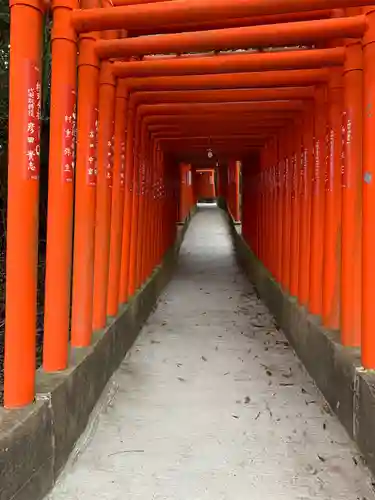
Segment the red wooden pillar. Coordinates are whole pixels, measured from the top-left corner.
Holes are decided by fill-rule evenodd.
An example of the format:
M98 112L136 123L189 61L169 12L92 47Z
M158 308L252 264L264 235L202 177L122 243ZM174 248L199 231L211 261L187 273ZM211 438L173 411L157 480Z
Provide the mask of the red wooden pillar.
M285 291L289 292L290 286L291 249L291 212L292 190L292 178L293 144L294 134L293 136L294 127L292 123L285 140L284 168L283 185L283 221L282 250L283 259L282 266L282 284Z
M260 162L259 179L259 214L260 230L259 234L260 238L259 245L259 252L260 258L264 264L265 260L266 250L265 225L265 207L266 203L265 182L266 156L264 155Z
M272 169L273 165L274 153L274 139L268 141L268 150L266 170L266 204L267 202L266 211L267 222L266 235L266 246L267 258L266 263L267 267L270 271L272 273L273 258L272 251L273 225L274 222L273 217L273 194L272 190L273 186L272 181L273 170Z
M277 262L276 267L276 274L275 276L278 282L281 283L282 277L283 254L282 249L283 234L285 222L283 218L283 204L284 190L285 186L283 182L284 164L284 155L285 143L282 136L278 138L278 145L276 169L276 177L275 181L276 185L276 210L277 224L275 248Z
M342 141L343 107L342 69L331 70L329 85L329 130L328 156L326 167L324 243L323 274L322 317L324 326L331 329L338 329L340 324L340 286L341 264L341 191L342 163Z
M375 9L369 6L367 14L367 30L363 40L364 87L363 118L364 131L363 136L363 215L362 240L363 244L362 263L362 351L362 364L367 369L375 369L375 323L374 310L375 282L374 278L375 274L375 196L375 150L374 146L375 128L375 67L374 63L375 57Z
M129 288L130 251L131 232L133 208L134 174L134 142L135 120L135 113L131 101L129 101L129 107L127 117L126 146L125 149L125 174L124 197L123 225L122 232L121 262L119 296L119 304L123 304L127 302L128 298Z
M291 239L290 262L290 286L289 290L292 297L298 297L299 271L299 255L300 247L299 243L300 225L300 214L299 210L300 198L300 191L301 171L303 158L302 151L302 126L303 124L302 117L298 117L295 125L294 132L292 163L292 172L291 211Z
M227 207L230 215L232 215L233 211L232 194L232 179L233 173L232 175L233 169L233 163L230 159L230 161L228 161L227 170Z
M362 160L363 138L363 82L362 59L362 40L356 40L346 46L346 59L344 71L344 89L346 128L344 168L342 191L342 252L341 283L341 337L343 345L350 346L359 346L361 342L362 276Z
M320 85L316 88L315 97L315 115L314 132L315 136L314 159L314 168L312 192L311 227L311 232L310 275L310 286L309 309L312 314L321 316L322 312L322 295L324 232L325 202L324 192L325 190L325 167L327 147L327 90L325 85Z
M237 160L234 165L234 176L235 174L234 183L234 217L235 221L240 221L240 181L241 163Z
M34 398L37 295L38 230L39 178L41 65L41 53L43 10L43 2L37 0L23 1L11 0L10 5L10 60L9 83L9 136L7 240L6 284L5 366L4 401L7 408L20 407L31 403Z
M73 206L76 118L77 48L77 38L70 21L72 12L77 6L74 0L70 2L57 0L52 3L53 14L52 49L51 100L48 187L48 214L45 292L43 364L44 370L53 372L66 369L68 361L68 345L70 314L73 218Z
M267 180L267 171L268 159L266 154L264 164L262 167L262 198L263 202L262 209L262 216L263 220L262 224L263 228L262 229L263 255L262 259L263 263L267 266L267 262L268 242L267 235L268 213L268 203Z
M156 258L158 265L160 262L162 257L163 251L163 238L165 221L163 219L163 199L162 201L163 193L163 167L161 157L160 144L158 141L157 145L156 156L156 162L158 166L158 185L157 189L158 209L158 220L157 231L158 236L156 252Z
M188 182L189 202L188 213L189 215L191 211L196 202L195 200L194 183L193 168L191 164L189 164L188 173L188 179L187 177Z
M308 102L305 107L303 133L303 156L300 174L300 201L299 210L301 231L300 229L299 240L300 249L299 256L299 276L298 291L299 301L301 305L308 307L309 299L310 280L311 230L311 209L312 185L314 166L314 103Z
M249 163L248 160L243 164L242 180L243 184L242 199L242 236L245 242L249 244L249 224L248 199L248 167Z
M228 166L229 165L220 163L218 169L218 175L220 180L219 183L221 191L219 196L227 203L228 203Z
M134 136L133 181L132 204L132 214L130 240L128 291L129 297L132 297L136 291L138 286L137 279L137 268L136 264L137 260L138 238L139 220L140 195L141 185L140 160L141 124L141 120L137 112L135 114L135 132Z
M151 177L150 208L151 220L150 243L150 260L149 273L152 272L157 263L157 257L156 253L158 233L157 229L159 213L158 215L158 175L157 152L157 144L154 138L152 142L151 171Z
M101 329L106 325L107 307L107 300L109 269L110 236L113 175L113 161L115 86L115 81L112 75L111 63L103 62L101 66L99 85L99 118L98 141L98 170L96 196L95 241L93 312L93 329Z
M139 196L138 203L138 219L137 226L138 224L136 246L136 255L134 260L135 268L135 284L136 282L135 291L140 287L140 271L144 241L143 240L144 219L145 199L146 158L145 155L145 128L142 121L140 136L140 140L138 157L139 167L139 187L138 192Z
M151 153L152 143L149 133L146 146L146 166L145 189L145 202L144 225L143 235L144 243L144 247L142 252L141 273L141 281L142 283L147 279L148 275L148 268L150 245L151 223L152 217L150 211L150 198L152 175Z
M277 234L277 214L276 203L277 199L276 192L276 174L277 152L277 147L278 143L276 137L274 137L271 142L270 167L269 179L270 201L270 237L269 244L270 266L270 270L274 277L276 276L277 268L277 257L275 253L276 249L276 245L275 245Z
M72 304L71 341L73 347L85 347L91 344L92 328L94 265L95 220L97 171L96 156L96 143L98 116L99 62L95 52L96 34L88 33L80 36L78 66L78 97L77 149L75 192L74 246ZM97 7L97 1L88 1L84 7Z
M117 316L119 304L119 296L121 272L121 252L123 236L124 202L126 175L126 132L127 110L128 92L125 81L119 80L116 87L115 112L115 119L114 164L113 179L111 217L110 247L107 310L108 316Z
M184 222L188 214L189 208L189 167L186 163L181 163L179 167L180 171L180 199L179 208L180 206L179 215L179 221Z
M140 155L140 192L139 207L138 226L137 249L137 256L135 261L136 269L136 275L137 289L142 283L142 263L146 242L145 237L147 220L146 220L147 188L146 188L148 168L147 152L148 132L144 122L142 122L141 132Z

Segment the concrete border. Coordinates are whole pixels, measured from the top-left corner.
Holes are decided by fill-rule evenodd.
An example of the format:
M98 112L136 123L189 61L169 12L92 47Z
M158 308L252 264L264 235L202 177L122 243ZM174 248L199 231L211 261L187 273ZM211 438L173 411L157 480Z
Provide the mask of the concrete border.
M91 413L108 381L123 359L136 338L143 324L155 306L160 293L171 278L186 229L195 209L182 226L178 228L178 235L175 244L167 253L161 264L156 268L151 276L130 302L124 306L116 318L110 318L105 329L94 333L92 344L89 348L71 349L69 367L66 371L47 375L41 369L37 371L36 396L35 403L26 408L11 411L0 408L0 500L40 500L51 490L58 476L64 467L76 442L85 429Z
M296 299L285 294L279 285L261 262L257 258L243 239L240 233L240 229L236 227L228 216L235 251L238 262L256 288L260 296L274 316L296 352L332 409L336 414L350 436L357 444L370 470L375 474L375 372L362 370L360 362L360 349L342 347L339 341L339 333L325 330L321 325L317 318L307 313L306 309L298 305Z

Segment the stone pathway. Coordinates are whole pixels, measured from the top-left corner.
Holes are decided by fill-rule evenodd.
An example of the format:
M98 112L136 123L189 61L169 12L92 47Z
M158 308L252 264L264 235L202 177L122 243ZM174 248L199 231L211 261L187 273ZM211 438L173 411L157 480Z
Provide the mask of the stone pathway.
M375 500L369 472L363 466L358 452L316 388L252 287L236 266L225 221L218 208L200 209L193 220L182 248L179 267L174 278L161 298L158 307L145 326L128 356L112 379L102 400L102 406L81 442L78 455L68 465L49 500L257 500Z

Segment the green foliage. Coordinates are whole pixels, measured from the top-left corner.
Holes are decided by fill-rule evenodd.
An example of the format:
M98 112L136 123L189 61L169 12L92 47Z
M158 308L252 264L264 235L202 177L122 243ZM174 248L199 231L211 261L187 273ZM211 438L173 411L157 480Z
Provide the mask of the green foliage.
M49 120L50 98L51 72L51 63L52 59L51 52L51 38L52 20L50 14L47 14L45 18L44 33L43 47L42 58L43 72L42 87L42 120L46 121Z
M9 14L8 3L0 5L0 155L6 148L8 128L8 78L9 56Z

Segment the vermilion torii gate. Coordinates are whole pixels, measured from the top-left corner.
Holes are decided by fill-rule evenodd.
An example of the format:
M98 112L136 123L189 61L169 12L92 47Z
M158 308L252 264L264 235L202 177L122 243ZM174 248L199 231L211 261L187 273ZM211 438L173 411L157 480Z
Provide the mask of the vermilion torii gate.
M363 367L375 369L375 343L372 304L375 293L375 195L374 186L375 160L375 11L369 1L343 0L173 0L169 1L93 0L53 0L50 5L40 0L11 0L11 30L5 377L5 406L12 408L29 404L34 400L38 223L42 20L47 8L53 11L47 260L45 294L44 371L51 372L67 369L69 340L73 347L89 346L93 331L104 327L108 316L115 316L151 273L175 239L180 196L180 170L191 172L194 161L184 162L186 152L201 159L212 146L222 160L219 186L230 207L236 205L237 188L228 190L228 174L240 159L243 164L243 236L285 290L329 329L340 329L343 346L361 346ZM276 51L247 50L243 53L220 54L220 50L283 47ZM190 192L184 215L190 210L195 200ZM289 45L302 45L302 49L285 50Z

